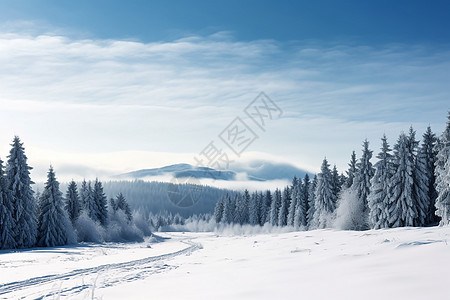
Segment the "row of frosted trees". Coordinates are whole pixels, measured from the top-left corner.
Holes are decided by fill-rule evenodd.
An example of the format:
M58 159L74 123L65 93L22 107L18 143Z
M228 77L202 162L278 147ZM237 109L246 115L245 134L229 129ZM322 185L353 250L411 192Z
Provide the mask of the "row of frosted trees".
M69 184L65 199L64 199L52 166L49 170L45 187L41 194L37 194L35 199L30 176L31 169L28 165L23 145L17 135L13 141L5 170L3 166L3 161L0 160L0 249L28 248L35 246L43 246L41 247L64 245L76 242L77 238L75 227L80 216L84 211L91 221L105 227L108 221L108 215L107 202L101 182L97 180L94 183L83 181L79 195L76 183L73 181ZM121 210L130 222L132 217L128 204L122 194L119 194L116 199L110 199L110 206L113 214Z
M279 226L293 226L301 229L334 227L357 230L386 228L408 226L424 226L436 224L441 220L441 224L448 224L450 220L450 177L449 173L450 135L450 112L446 128L440 139L436 137L429 126L424 134L422 143L416 140L415 132L411 127L408 134L401 133L392 150L385 136L381 140L381 149L376 157L378 161L373 165L371 161L372 155L368 141L364 141L362 155L358 161L353 151L346 175L339 174L335 166L331 170L327 158L323 160L320 173L311 180L308 175L301 179L294 178L291 185L282 190L249 193L248 191L231 196L222 197L215 206L214 216L216 223L258 224L262 225L266 223Z

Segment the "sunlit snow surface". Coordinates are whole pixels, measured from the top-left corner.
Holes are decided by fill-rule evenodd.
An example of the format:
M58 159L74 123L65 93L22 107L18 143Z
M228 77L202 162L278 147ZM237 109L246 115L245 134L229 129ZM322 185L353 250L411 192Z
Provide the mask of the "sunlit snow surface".
M450 227L406 228L360 232L327 230L235 236L223 233L160 233L161 238L155 238L139 244L110 244L100 245L86 244L81 246L17 251L0 251L0 298L11 299L23 297L27 299L45 298L96 299L419 299L449 299L448 282L450 275Z

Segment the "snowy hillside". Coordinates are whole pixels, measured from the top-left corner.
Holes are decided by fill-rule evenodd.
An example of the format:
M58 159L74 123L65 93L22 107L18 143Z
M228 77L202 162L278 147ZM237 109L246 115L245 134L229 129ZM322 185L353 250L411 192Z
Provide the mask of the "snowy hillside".
M318 230L303 232L249 234L252 227L243 227L241 235L232 235L230 230L224 230L219 233L159 233L164 238L153 239L139 244L107 244L103 245L83 244L79 246L11 251L1 251L0 299L23 298L27 299L44 298L52 299L58 296L75 299L235 299L442 299L448 299L448 280L450 273L449 227L383 229L361 232L350 231Z

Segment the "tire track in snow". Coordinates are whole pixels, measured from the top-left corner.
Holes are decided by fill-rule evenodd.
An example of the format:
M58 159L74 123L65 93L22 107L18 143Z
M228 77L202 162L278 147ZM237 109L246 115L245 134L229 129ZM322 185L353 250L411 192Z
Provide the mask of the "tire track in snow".
M147 266L145 265L168 259L170 259L177 256L191 253L202 248L201 244L192 242L191 240L179 241L190 246L178 251L151 257L141 259L118 263L107 264L94 267L74 270L66 273L42 276L31 278L25 280L12 282L0 285L0 293L1 299L11 293L24 289L34 287L41 285L54 285L59 282L73 279L77 277L102 273L108 271L113 271L117 270L124 271L123 278L114 280L113 282L106 282L106 286L116 283L122 279L126 281L139 279L142 275L127 277L126 271L143 271L146 273L158 273L162 271L166 265L160 266ZM48 293L43 292L42 290L41 295L35 298L40 299L57 294L63 294L66 292L73 292L77 293L91 287L91 284L80 284L82 285L68 287L60 290ZM157 269L152 271L146 270L147 269Z

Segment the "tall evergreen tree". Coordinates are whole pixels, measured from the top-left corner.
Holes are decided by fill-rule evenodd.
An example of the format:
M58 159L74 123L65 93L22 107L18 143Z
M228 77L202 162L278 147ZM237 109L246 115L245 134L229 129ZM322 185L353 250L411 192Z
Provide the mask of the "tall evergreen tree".
M332 178L333 192L335 195L337 199L341 190L341 179L337 169L336 165L334 165L332 171Z
M422 172L427 177L423 178L423 179L428 191L426 196L426 215L425 224L432 224L438 222L438 219L435 213L435 203L437 196L437 192L435 186L436 177L435 176L435 166L437 153L436 150L437 139L435 135L431 130L431 126L428 126L426 131L423 136L423 141L418 154L417 159L417 164L416 168L420 168Z
M356 215L361 215L363 216L359 219L363 223L359 224L355 224L356 228L353 229L363 230L368 228L368 207L367 200L370 193L371 181L375 171L370 160L372 157L372 152L369 148L369 143L366 139L363 143L363 152L360 160L357 164L357 171L353 183L351 187L356 193L360 205L353 206L353 208L362 211L355 211Z
M70 219L72 223L72 224L76 221L80 214L81 210L81 205L77 187L76 183L72 180L69 184L66 194L66 203L65 207Z
M95 201L94 196L94 188L93 190L91 181L89 181L86 186L84 190L82 190L83 200L85 205L83 209L87 212L88 216L93 220L99 222L98 215L98 208Z
M351 157L350 163L348 164L349 168L347 172L346 170L347 175L347 179L346 184L345 183L346 188L350 188L353 184L353 182L357 172L357 161L355 151L353 151Z
M234 223L241 224L241 225L247 223L248 223L248 203L246 200L246 195L244 190L244 194L238 194L235 199L236 199L235 204L236 202L235 211L235 216Z
M309 227L313 227L314 216L315 212L315 192L317 185L317 183L318 179L316 174L313 178L313 179L307 192L308 192L308 201L309 207L307 211L307 226Z
M131 210L127 201L123 194L124 193L119 193L116 197L115 204L117 208L117 210L122 210L125 214L129 223L130 222L132 221L132 215Z
M0 160L0 249L9 249L14 248L16 244L14 238L17 235L16 230L17 230L13 216L14 212L13 204L11 195L8 189L3 167L3 162L4 161Z
M93 204L94 211L93 216L95 217L94 221L99 221L102 226L106 226L108 214L107 213L107 198L104 193L102 183L97 179L96 178L92 195L94 206Z
M296 228L306 228L307 224L307 219L308 195L307 191L309 187L309 178L306 173L305 178L303 183L299 184L298 190L299 190L296 196L297 199L295 205L294 219L293 226Z
M427 164L429 163L427 155L425 151L421 148L417 150L419 142L415 138L415 132L411 126L410 131L409 141L411 145L411 151L415 157L413 173L413 200L416 206L417 210L417 214L416 218L414 222L414 226L426 226L430 208L431 200L429 190L430 176L431 176L429 172L433 172L433 170L429 170Z
M88 185L85 179L83 179L80 190L80 194L81 210L83 210L87 212L89 215L89 198L88 200L89 194Z
M283 191L281 202L281 204L278 217L278 226L285 226L287 225L288 211L290 205L291 199L290 191L289 187L285 187Z
M445 225L450 224L450 155L450 111L448 115L447 125L443 133L440 138L436 148L437 152L435 167L436 183L436 191L438 192L438 196L436 200L436 215L441 218L440 224Z
M226 199L226 195L225 197L221 197L218 201L215 206L214 213L214 219L216 223L220 223L222 220L224 208L224 203Z
M36 209L36 202L33 196L33 191L31 187L32 182L30 176L30 170L33 169L27 165L27 158L25 154L23 144L17 136L15 136L12 145L11 143L12 148L8 157L8 163L6 169L6 180L11 197L12 202L14 223L17 229L14 236L15 244L15 248L26 248L34 246L36 242L37 228Z
M292 226L294 226L295 212L298 200L300 196L300 190L302 186L302 184L301 180L298 180L294 175L294 178L292 182L291 191L291 201L288 210L287 225Z
M302 199L303 201L304 208L305 214L305 220L307 221L307 213L309 209L309 195L310 195L309 191L311 186L311 182L308 174L306 173L303 180L303 185L301 191L301 192L303 195ZM307 222L306 221L305 226L307 225Z
M263 225L268 222L270 222L270 216L272 201L272 195L270 190L267 190L265 194L264 194L262 207L261 212L261 225Z
M48 174L46 185L39 201L38 232L37 245L43 247L50 247L64 245L68 243L69 230L73 230L70 225L71 224L65 210L61 191L59 189L59 182L55 179L55 174L52 167L50 167Z
M251 196L249 202L249 223L253 225L255 225L259 224L259 220L260 216L259 215L260 211L259 206L259 199L258 194L257 192L253 192Z
M323 161L321 168L321 171L318 175L317 184L315 192L315 209L313 222L312 227L315 228L325 228L331 226L331 217L336 207L336 195L334 194L333 187L332 176L327 159L325 158Z
M390 195L390 205L388 213L388 218L390 226L391 227L414 226L414 222L417 217L417 206L414 201L413 192L413 185L414 155L413 155L409 137L402 133L399 138L397 143L394 148L394 173L391 178L389 187Z
M276 189L272 200L270 212L270 224L275 225L273 226L278 225L279 213L281 206L282 197L281 196L281 191L278 189Z
M235 218L235 209L236 203L235 199L237 198L232 199L229 195L227 195L224 202L223 216L222 217L221 222L227 224L233 223ZM237 197L237 196L238 195L234 196Z
M371 228L377 229L389 227L388 215L389 207L389 181L393 173L393 166L391 150L388 143L385 134L382 139L382 143L381 152L377 155L378 161L375 165L376 170L371 182L371 191L368 197L369 215L369 220Z

